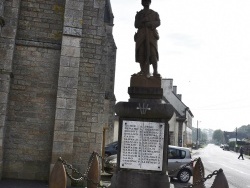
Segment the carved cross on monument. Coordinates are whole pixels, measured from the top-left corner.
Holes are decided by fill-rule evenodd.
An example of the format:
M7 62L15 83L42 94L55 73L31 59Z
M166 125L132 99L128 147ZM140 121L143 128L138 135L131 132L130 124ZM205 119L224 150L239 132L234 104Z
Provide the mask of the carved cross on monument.
M141 107L141 105L139 102L139 107L135 108L138 110L139 109L141 114L144 115L146 114L147 110L151 110L152 109L147 107L150 105L143 103Z

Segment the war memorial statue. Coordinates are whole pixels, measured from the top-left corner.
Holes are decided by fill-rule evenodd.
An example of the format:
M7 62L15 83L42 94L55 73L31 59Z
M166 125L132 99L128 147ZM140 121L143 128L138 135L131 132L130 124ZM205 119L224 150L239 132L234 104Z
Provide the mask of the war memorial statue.
M153 76L160 76L158 73L157 67L157 63L159 59L158 49L157 42L159 40L159 36L158 32L156 28L160 25L160 21L159 14L153 10L149 9L150 3L151 5L151 0L142 0L142 4L144 8L136 14L135 19L135 24L134 22L135 28L139 29L138 30L135 34L134 39L136 43L135 52L135 56L136 62L140 63L140 65L141 71L137 74L146 75L148 78L150 75L150 69L149 67L151 63L153 67Z
M173 115L174 110L172 105L163 101L163 90L161 86L161 77L157 69L157 63L159 59L157 43L159 36L156 29L160 24L160 19L158 13L150 9L151 0L142 0L141 2L144 8L135 15L135 28L138 29L134 37L136 43L135 52L136 60L140 65L141 71L132 75L130 81L130 87L128 87L128 93L130 97L128 102L118 102L115 106L115 111L119 119L118 143L117 164L115 172L111 179L111 188L170 188L169 176L167 172L168 160L167 152L169 136L169 126L168 122ZM150 74L150 67L151 63L153 67L153 75Z

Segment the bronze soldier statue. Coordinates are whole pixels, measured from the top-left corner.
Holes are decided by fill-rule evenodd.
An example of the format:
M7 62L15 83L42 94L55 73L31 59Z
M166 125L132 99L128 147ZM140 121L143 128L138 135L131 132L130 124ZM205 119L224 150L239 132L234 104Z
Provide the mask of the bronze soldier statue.
M136 14L135 19L135 28L137 28L138 29L136 35L135 33L134 39L136 43L135 56L136 54L136 62L140 63L140 65L141 71L137 74L142 75L149 77L150 75L149 67L151 63L153 67L153 75L156 76L160 76L157 69L157 63L159 59L157 42L159 38L159 36L158 32L156 28L160 25L160 21L159 14L153 10L149 9L150 3L151 5L151 0L142 0L141 2L144 8Z

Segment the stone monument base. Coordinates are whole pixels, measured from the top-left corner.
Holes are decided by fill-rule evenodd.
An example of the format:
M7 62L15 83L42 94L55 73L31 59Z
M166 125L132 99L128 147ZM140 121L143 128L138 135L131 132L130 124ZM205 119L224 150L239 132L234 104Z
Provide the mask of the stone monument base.
M119 119L118 149L117 158L117 165L116 170L111 180L111 188L171 188L171 186L167 172L167 148L169 137L169 127L168 122L171 118L173 116L174 110L171 104L162 101L163 95L163 90L161 87L161 77L148 77L136 74L131 77L130 87L128 89L128 93L130 96L129 102L120 102L116 104L115 111ZM155 151L155 153L151 153L148 151Z
M130 97L129 101L132 102L137 101L137 102L146 100L147 99L151 100L151 104L153 102L157 103L161 103L161 101L163 94L163 90L161 87L161 77L154 77L152 76L148 78L142 75L135 74L131 76L130 85L130 86L128 89L128 93L130 96Z
M160 172L141 171L135 170L119 170L112 176L111 181L111 188L170 188L170 183L168 175Z
M130 85L130 87L146 87L150 88L152 87L161 88L161 77L157 77L151 76L148 78L146 76L142 75L135 74L131 76Z

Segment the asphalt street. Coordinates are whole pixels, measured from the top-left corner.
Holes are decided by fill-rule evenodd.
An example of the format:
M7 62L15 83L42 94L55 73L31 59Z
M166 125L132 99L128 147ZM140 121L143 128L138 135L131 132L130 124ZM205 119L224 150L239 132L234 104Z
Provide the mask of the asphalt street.
M193 158L195 158L200 157L203 163L205 170L205 176L209 175L210 174L216 170L222 169L228 181L229 185L230 188L250 188L250 163L249 156L245 156L245 160L239 160L238 158L239 154L232 151L225 151L218 146L211 144L209 144L209 145L202 149L198 150L193 156ZM214 180L214 177L213 177L205 182L206 187L211 187L212 184Z

